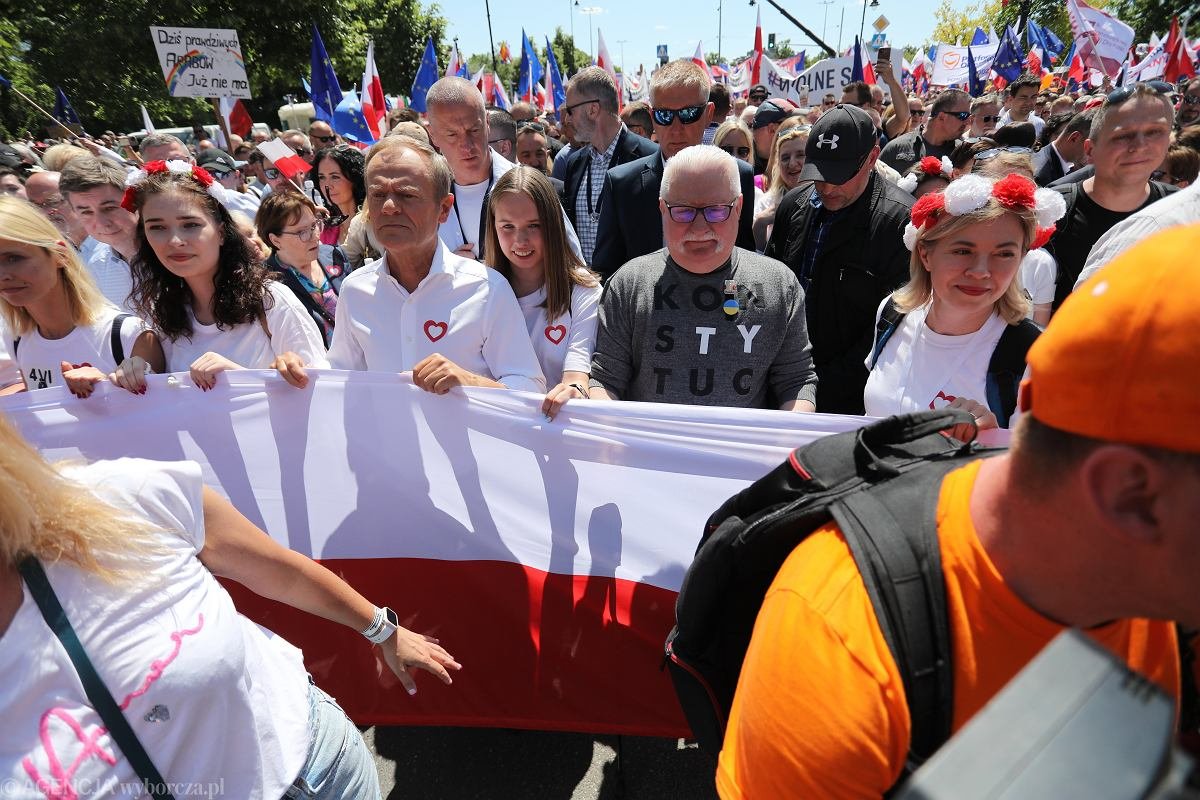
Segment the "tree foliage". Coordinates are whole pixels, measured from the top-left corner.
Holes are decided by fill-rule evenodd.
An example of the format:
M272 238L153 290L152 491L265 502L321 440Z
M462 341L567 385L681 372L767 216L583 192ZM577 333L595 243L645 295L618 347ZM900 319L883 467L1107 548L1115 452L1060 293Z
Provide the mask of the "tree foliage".
M277 124L274 114L286 95L302 95L301 77L309 77L311 25L316 23L344 89L360 83L368 37L376 38L376 60L386 92L407 94L420 62L426 38L432 36L444 64L447 48L442 42L446 24L436 5L426 8L417 0L294 0L285 7L258 6L226 0L199 3L183 0L108 0L98 3L87 0L25 0L0 22L0 71L26 94L53 102L53 86L61 86L89 131L140 129L139 103L144 103L157 126L212 122L211 106L207 101L168 97L149 29L150 25L237 29L254 99L245 102L256 120ZM12 98L0 121L12 133L40 125L24 109L20 98Z
M573 37L558 27L550 43L564 81L583 68L590 65L591 60L587 53L576 46ZM496 42L497 59L495 71L492 66L492 58L490 53L474 54L467 58L468 67L473 74L482 68L495 72L505 87L511 88L516 86L519 77L520 61L520 48L512 49L513 56L507 64L499 59L501 42ZM546 49L536 41L530 41L543 67L547 61Z

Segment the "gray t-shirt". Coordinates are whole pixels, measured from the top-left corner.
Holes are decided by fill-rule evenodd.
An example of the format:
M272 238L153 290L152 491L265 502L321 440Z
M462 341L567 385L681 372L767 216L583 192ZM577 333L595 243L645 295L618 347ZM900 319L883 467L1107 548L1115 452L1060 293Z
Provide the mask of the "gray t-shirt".
M693 274L676 265L663 249L631 260L618 270L606 284L599 312L599 326L591 374L611 395L625 400L756 408L776 407L793 399L815 401L816 379L806 327L803 291L791 270L779 261L736 247L729 263L708 274Z

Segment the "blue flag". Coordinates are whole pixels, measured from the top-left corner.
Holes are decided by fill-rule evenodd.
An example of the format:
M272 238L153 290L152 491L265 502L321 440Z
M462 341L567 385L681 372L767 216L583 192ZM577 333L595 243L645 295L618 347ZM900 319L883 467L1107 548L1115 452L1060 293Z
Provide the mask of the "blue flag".
M303 76L301 76L301 83L304 95L311 99L312 94L312 90L311 85L307 79Z
M309 92L314 108L315 117L332 125L334 121L334 112L343 97L339 82L328 55L318 29L313 25L313 40L311 48L311 87Z
M11 81L4 76L0 74L0 86L11 89L12 85Z
M977 26L974 33L970 46L976 46L989 44L990 40L988 34L981 28Z
M523 29L522 34L522 56L519 70L518 91L521 98L536 103L536 85L541 81L544 72L539 59L531 43Z
M56 100L53 115L59 122L67 123L80 124L80 119L61 88L56 87Z
M1062 53L1065 47L1063 43L1048 26L1037 26L1038 30L1039 46L1041 46L1045 55L1052 61L1057 59ZM1037 24L1032 21L1028 22L1031 27Z
M420 113L426 113L426 96L428 91L439 78L439 72L436 54L432 38L428 36L426 45L419 68L412 84L409 107Z
M1010 25L1002 36L992 67L994 72L1008 82L1014 81L1022 72L1025 55Z
M806 50L801 52L795 64L793 71L795 75L801 74L806 69Z
M858 37L856 35L855 40L853 56L853 62L851 78L851 82L864 81L864 71L861 50Z
M976 64L973 57L971 47L969 44L967 49L968 61L968 92L972 98L984 95L984 81L979 79Z
M335 109L331 126L335 133L350 141L366 144L372 144L376 141L368 128L361 104L356 91L352 88L349 92L345 94Z
M561 118L559 109L566 103L565 87L557 60L549 39L546 36L546 47L549 73L548 80L548 89L551 95L556 118Z

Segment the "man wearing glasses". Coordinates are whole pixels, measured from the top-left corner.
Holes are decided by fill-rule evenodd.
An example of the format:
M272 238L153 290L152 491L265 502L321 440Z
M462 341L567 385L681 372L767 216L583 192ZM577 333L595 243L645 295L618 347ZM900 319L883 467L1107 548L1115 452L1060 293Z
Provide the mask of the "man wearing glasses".
M575 75L566 86L566 101L561 113L573 123L576 140L582 146L569 154L564 181L564 207L580 238L585 262L591 266L596 247L601 208L607 200L604 190L606 173L608 169L657 153L659 148L652 142L628 130L619 115L616 85L611 76L601 67L587 67Z
M280 137L284 143L311 165L314 163L315 152L312 144L308 136L302 131L295 129L290 129L283 132Z
M86 263L99 242L89 237L81 221L60 191L59 184L60 173L49 171L40 171L31 173L25 184L26 195L29 201L40 208L65 238L79 251L81 259Z
M708 99L711 81L706 71L691 61L681 59L662 66L652 75L649 91L655 135L661 152L612 168L606 174L592 268L606 278L631 259L659 250L663 245L658 206L659 190L666 163L685 148L701 144L704 131L713 114L713 105ZM753 203L745 203L740 209L736 245L753 251ZM753 198L753 172L750 165L738 161L742 195Z
M804 295L794 275L782 263L735 246L742 200L739 162L718 148L700 145L687 148L670 158L661 181L659 206L665 249L631 260L610 279L603 296L591 374L591 398L802 411L814 411L817 385L805 323Z
M928 109L929 118L921 129L912 131L891 141L884 147L880 157L883 162L903 175L924 157L931 156L940 158L951 154L967 127L970 116L971 96L965 92L955 89L949 89L939 94Z
M311 145L317 150L333 146L337 144L341 141L339 136L335 133L326 121L316 120L310 124L307 134Z
M972 100L970 107L969 129L965 138L970 142L982 138L989 137L994 134L999 124L1000 104L995 95L986 94ZM922 111L918 122L924 122L924 111Z
M1181 98L1178 110L1177 127L1181 128L1200 123L1200 78L1195 78L1189 82Z

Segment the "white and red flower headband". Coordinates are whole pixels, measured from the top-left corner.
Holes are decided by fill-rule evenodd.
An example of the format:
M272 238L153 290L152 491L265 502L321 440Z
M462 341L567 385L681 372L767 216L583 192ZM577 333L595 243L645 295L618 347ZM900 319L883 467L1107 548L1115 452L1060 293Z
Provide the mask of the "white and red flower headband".
M914 250L921 230L933 227L946 215L960 216L981 210L993 197L1005 208L1014 210L1029 209L1034 211L1038 231L1029 249L1036 249L1046 245L1055 230L1055 223L1066 214L1066 205L1063 196L1053 189L1038 188L1034 182L1021 175L1011 174L996 182L977 175L966 175L952 182L941 192L927 194L919 199L912 208L911 222L906 225L903 240L910 252Z
M932 156L925 156L918 164L920 172L926 177L941 177L948 181L953 180L953 165L949 158L945 156L939 158ZM902 189L910 194L914 193L920 183L921 177L914 172L909 172L903 176L897 184Z
M138 187L149 175L166 172L183 175L188 175L204 187L207 193L220 203L225 204L225 191L223 186L214 180L211 174L201 167L182 160L173 160L167 161L159 160L146 163L142 168L129 175L126 180L126 188L121 203L122 208L132 213L136 211L136 204Z

